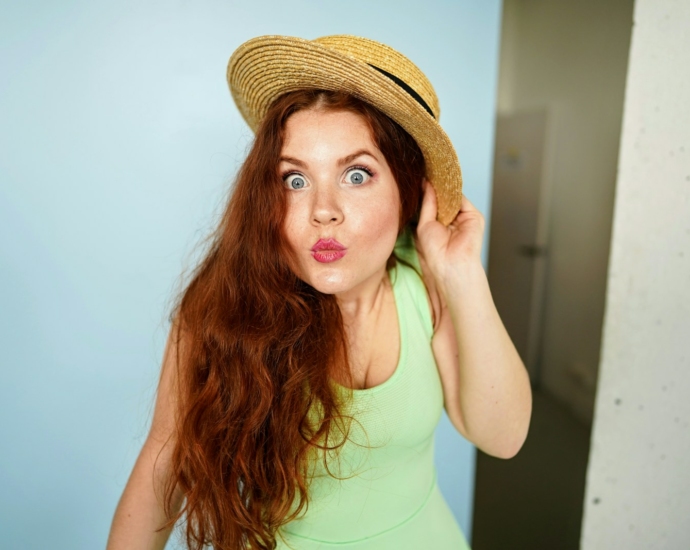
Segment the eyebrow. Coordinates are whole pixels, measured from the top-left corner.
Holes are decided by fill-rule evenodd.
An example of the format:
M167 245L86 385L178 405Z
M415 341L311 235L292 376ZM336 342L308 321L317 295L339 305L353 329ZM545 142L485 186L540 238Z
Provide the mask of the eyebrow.
M337 165L341 166L348 163L352 161L356 158L363 155L367 155L378 161L377 157L370 152L369 150L365 149L361 149L342 158L337 161ZM302 168L307 168L307 164L302 161L293 157L281 156L279 161L289 162L298 166Z

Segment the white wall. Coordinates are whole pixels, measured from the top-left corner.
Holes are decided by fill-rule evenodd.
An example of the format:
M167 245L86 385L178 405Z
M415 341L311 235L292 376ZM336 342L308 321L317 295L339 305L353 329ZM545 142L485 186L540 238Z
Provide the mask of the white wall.
M488 213L501 1L382 1L320 2L312 0L161 2L79 0L0 2L0 373L0 548L68 550L103 548L114 509L145 437L165 339L169 301L182 268L191 264L190 251L210 228L251 137L230 96L225 79L228 57L243 41L260 34L289 34L309 38L338 33L358 34L385 42L405 53L425 71L438 92L442 113L440 121L458 149L467 195L480 210ZM475 448L458 434L444 415L437 431L437 464L441 489L469 539L471 530Z
M690 342L690 69L690 3L676 0L637 0L627 85L615 208L602 353L588 473L581 548L585 550L609 548L678 550L690 548Z
M543 106L549 109L552 136L549 181L551 186L549 235L541 361L541 382L544 388L565 403L584 421L591 422L600 347L608 256L625 77L632 20L633 0L505 0L504 5L498 103L499 112L510 113Z

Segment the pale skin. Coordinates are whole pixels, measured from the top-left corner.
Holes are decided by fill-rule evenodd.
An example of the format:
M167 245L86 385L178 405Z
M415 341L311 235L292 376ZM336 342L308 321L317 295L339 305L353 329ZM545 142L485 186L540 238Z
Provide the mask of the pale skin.
M355 113L307 110L295 113L286 122L286 139L282 150L281 173L295 172L285 177L288 211L284 225L286 237L298 258L297 275L319 291L335 295L341 308L350 347L351 365L355 387L366 388L381 384L392 375L399 359L400 339L396 307L385 264L397 239L400 194L387 162L374 143L366 123ZM459 433L489 455L511 459L523 445L529 427L532 399L527 372L496 311L480 257L485 218L464 196L461 211L448 227L436 221L436 197L432 185L426 184L416 243L425 282L429 290L429 307L437 320L431 345L443 386L445 411ZM171 531L154 532L166 519L159 499L173 441L164 444L174 433L177 352L169 335L163 361L151 428L116 509L106 550L163 550ZM332 263L317 263L310 249L319 238L335 238L347 248L345 256ZM177 491L172 508L176 511L181 507L184 495ZM302 178L303 186L290 187L296 178ZM343 158L361 153L340 164ZM184 338L180 349L184 355Z
M285 223L286 237L299 258L298 276L322 292L336 295L341 308L349 341L355 388L373 387L390 378L397 364L400 343L395 304L385 265L395 243L400 203L396 182L381 152L376 147L364 120L353 112L300 111L288 118L282 156L292 160L282 160L279 167L288 189L288 213ZM430 290L429 305L437 321L431 345L443 386L445 410L457 431L487 454L503 458L512 458L524 444L531 416L532 398L528 374L496 310L480 258L485 218L465 196L461 210L447 228L436 220L437 206L433 185L426 183L416 242L425 282ZM335 238L348 249L345 256L333 263L321 263L313 259L310 248L320 238ZM359 151L368 151L342 164L338 160Z

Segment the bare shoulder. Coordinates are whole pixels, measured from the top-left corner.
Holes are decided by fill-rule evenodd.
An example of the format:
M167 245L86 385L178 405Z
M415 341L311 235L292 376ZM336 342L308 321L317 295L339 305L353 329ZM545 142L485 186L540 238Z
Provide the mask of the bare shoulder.
M429 305L434 321L432 344L432 349L442 383L444 396L444 407L452 424L462 436L469 440L459 400L460 392L460 371L458 361L459 357L457 339L449 310L437 288L433 277L424 259L422 252L417 248L418 256L425 284L428 290Z

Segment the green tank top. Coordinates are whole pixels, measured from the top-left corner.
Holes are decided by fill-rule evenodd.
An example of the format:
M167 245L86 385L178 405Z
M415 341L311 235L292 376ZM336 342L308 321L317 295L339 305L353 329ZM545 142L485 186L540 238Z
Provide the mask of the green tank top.
M424 283L416 271L400 262L389 272L396 304L401 345L397 367L389 379L375 387L353 391L354 397L345 411L357 420L350 425L350 436L338 454L327 461L330 475L321 460L314 461L309 492L309 505L306 513L284 527L282 532L289 547L279 539L278 549L285 550L290 547L302 550L337 548L356 549L396 550L433 548L437 550L468 550L469 546L438 487L434 462L434 433L444 408L442 386L431 346L433 326ZM395 253L421 271L411 234L407 231L398 238ZM341 392L347 389L334 382Z

